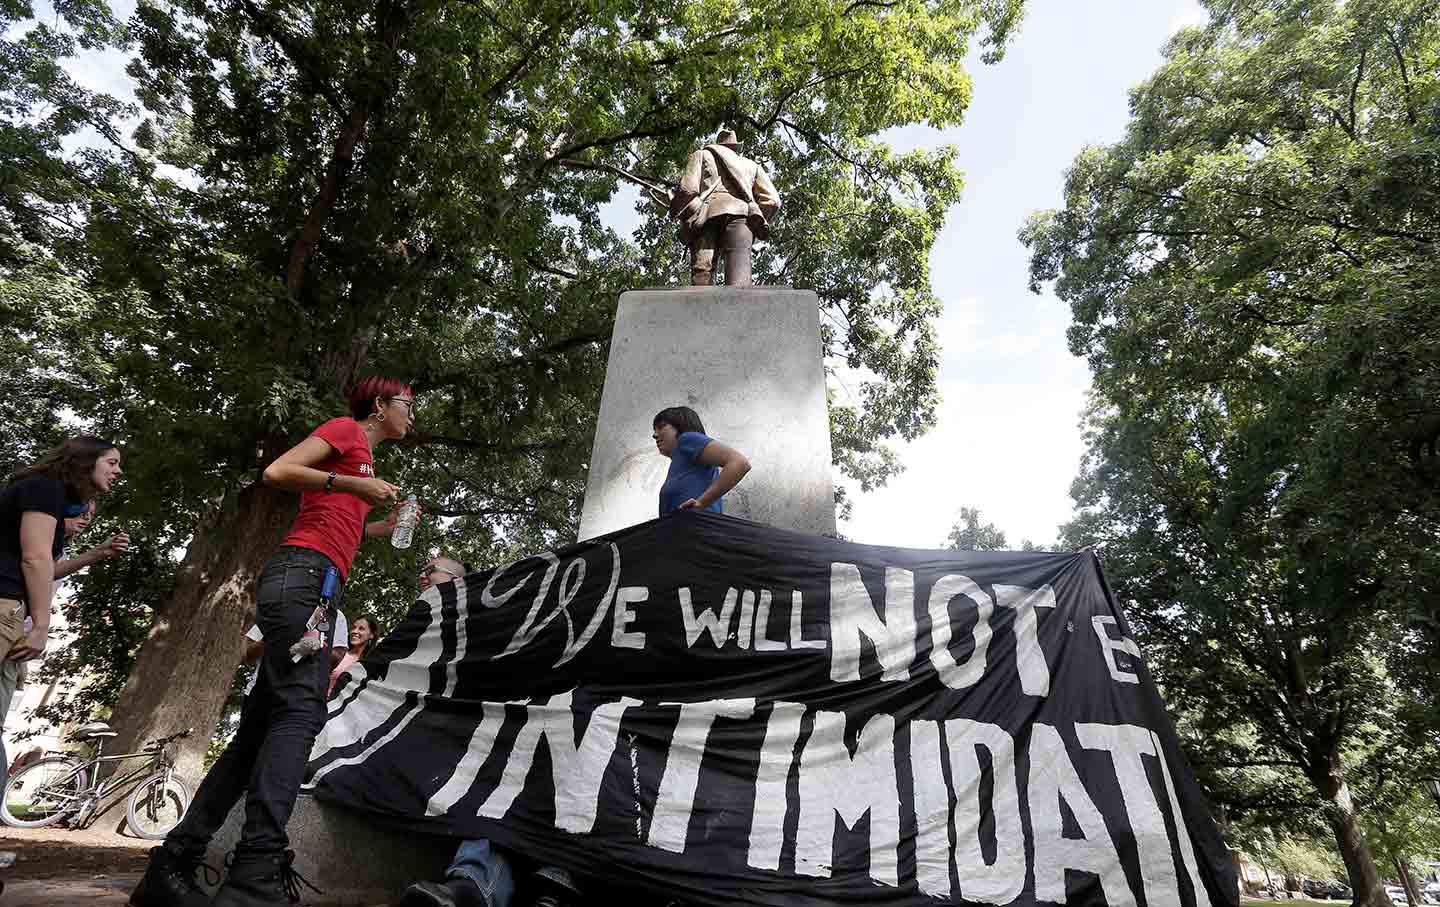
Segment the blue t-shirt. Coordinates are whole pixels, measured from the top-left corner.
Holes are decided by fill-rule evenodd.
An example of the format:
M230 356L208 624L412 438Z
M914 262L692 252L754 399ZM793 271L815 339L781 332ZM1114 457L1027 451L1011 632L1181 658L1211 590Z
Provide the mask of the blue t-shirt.
M676 447L671 456L671 462L668 473L659 495L659 514L663 516L677 509L687 500L701 496L719 473L719 468L696 463L696 459L712 439L704 434L697 432L685 432L678 436ZM704 509L717 513L722 512L721 500L717 500Z

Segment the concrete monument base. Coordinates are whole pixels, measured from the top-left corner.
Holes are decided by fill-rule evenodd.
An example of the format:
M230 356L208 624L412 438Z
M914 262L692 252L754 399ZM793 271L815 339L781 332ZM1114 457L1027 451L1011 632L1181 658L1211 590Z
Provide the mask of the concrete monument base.
M287 831L291 847L296 853L294 868L323 894L316 894L301 886L303 904L375 907L393 902L407 885L417 880L441 880L455 853L456 838L423 835L391 829L365 815L319 801L304 792L298 797ZM239 840L244 818L243 798L211 841L207 860L212 866L223 867L225 858Z
M619 300L578 538L585 540L657 517L659 495L670 461L657 453L651 434L653 416L664 407L686 405L699 412L709 436L745 453L753 470L723 501L724 513L769 525L816 534L834 534L835 524L830 438L818 320L818 300L813 291L776 287L690 287L628 291Z
M835 522L829 426L818 324L818 300L813 292L783 288L696 287L626 292L619 302L582 515L580 539L591 538L654 518L669 461L657 452L651 436L653 415L667 406L689 405L701 415L709 435L745 453L753 465L749 476L723 499L727 514L779 527L817 534L834 534ZM298 872L324 893L304 891L306 904L372 905L389 903L413 880L442 878L455 852L456 839L393 830L365 815L300 795L287 829ZM242 800L212 842L208 860L218 867L239 839L244 816Z

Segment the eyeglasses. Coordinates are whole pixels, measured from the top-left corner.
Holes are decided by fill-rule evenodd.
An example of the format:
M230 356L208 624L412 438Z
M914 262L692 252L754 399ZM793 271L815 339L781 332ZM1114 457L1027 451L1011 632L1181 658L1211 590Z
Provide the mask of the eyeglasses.
M393 397L387 402L404 404L406 407L408 412L413 413L414 402L411 398Z
M419 573L419 578L423 580L431 577L437 573L443 574L454 579L457 575L451 572L438 567L431 567Z

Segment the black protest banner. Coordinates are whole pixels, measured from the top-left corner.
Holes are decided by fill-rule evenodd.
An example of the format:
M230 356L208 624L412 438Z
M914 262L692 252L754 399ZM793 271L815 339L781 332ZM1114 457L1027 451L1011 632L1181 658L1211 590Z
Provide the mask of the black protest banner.
M1158 907L1237 905L1232 864L1178 746L1160 700L1092 554L945 552L867 546L783 531L713 514L684 512L431 589L416 602L402 626L346 678L310 758L306 784L319 796L404 828L463 837L483 837L581 873L648 887L692 903L836 904L1063 903Z

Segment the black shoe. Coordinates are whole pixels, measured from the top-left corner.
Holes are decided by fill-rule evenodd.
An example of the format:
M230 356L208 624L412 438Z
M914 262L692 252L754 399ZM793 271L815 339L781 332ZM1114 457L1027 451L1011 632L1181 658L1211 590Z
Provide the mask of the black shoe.
M209 907L210 898L196 881L196 873L202 866L212 874L215 870L202 862L201 856L177 854L163 846L151 848L149 862L142 878L128 900L131 907ZM218 873L213 882L218 881Z
M568 907L576 902L579 891L578 886L569 872L558 867L547 866L535 871L534 877L536 895L531 907Z
M288 850L277 852L254 852L237 850L232 857L229 874L213 902L213 907L268 907L300 903L300 883L318 894L323 893L292 869L295 852Z
M400 900L396 903L396 907L489 907L481 890L472 880L451 878L443 883L423 881L412 884L402 894Z

